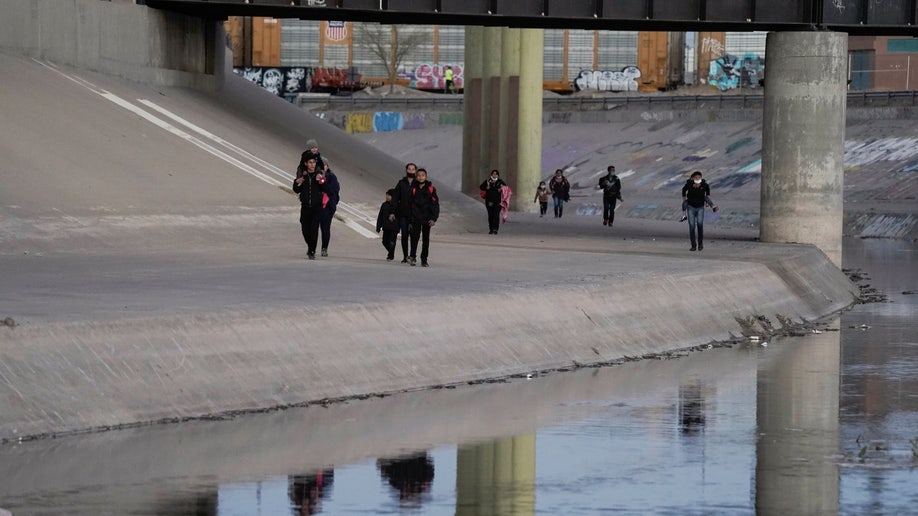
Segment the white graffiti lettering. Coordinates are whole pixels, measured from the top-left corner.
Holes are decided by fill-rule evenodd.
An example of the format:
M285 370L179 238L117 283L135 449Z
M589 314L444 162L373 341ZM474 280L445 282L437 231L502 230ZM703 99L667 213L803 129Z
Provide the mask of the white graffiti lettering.
M641 72L636 66L628 66L617 72L607 71L581 70L574 82L578 90L586 90L590 89L604 91L638 91L638 85L637 78L641 77Z
M839 12L843 12L846 8L846 7L843 0L833 0L833 7L835 7Z
M713 38L707 37L702 40L701 52L713 55L723 55L725 52L725 48L724 44L720 40Z

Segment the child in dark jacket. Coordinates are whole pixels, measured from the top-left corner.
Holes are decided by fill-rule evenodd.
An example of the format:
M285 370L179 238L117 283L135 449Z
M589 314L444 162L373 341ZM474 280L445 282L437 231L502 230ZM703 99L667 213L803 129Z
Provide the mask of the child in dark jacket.
M396 192L393 188L386 192L386 201L382 203L377 219L376 228L377 233L382 232L382 243L388 252L387 257L387 261L393 261L397 242L397 237L399 230L399 224L396 217L396 207L393 198Z

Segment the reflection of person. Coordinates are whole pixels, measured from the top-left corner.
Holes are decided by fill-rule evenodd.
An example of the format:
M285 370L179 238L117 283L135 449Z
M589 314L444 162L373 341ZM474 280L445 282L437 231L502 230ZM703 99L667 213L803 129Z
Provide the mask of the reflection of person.
M540 208L540 217L543 217L547 212L548 199L550 192L544 181L540 182L535 194L534 202L538 201Z
M408 263L408 256L410 236L411 202L411 193L412 185L415 179L417 168L414 163L409 163L405 165L406 174L403 178L399 180L394 189L396 194L393 197L393 202L396 207L396 215L401 235L401 245L403 253L403 258L402 263Z
M554 204L554 213L556 218L561 218L563 215L563 204L570 199L569 190L570 192L570 184L564 175L562 169L557 169L549 184L549 188L552 192L552 196Z
M293 191L298 194L301 204L300 220L302 233L307 246L307 255L310 260L314 260L317 245L323 197L325 190L325 179L324 174L318 172L316 166L316 158L311 156L305 160L303 173L293 183Z
M489 234L497 234L499 229L502 207L502 188L507 185L499 176L499 171L495 169L490 172L490 177L480 184L480 189L484 194L484 199L488 216Z
M414 266L416 262L418 241L422 239L421 260L421 266L428 267L428 260L431 228L435 225L439 215L439 206L438 195L432 183L427 180L427 171L420 167L416 173L416 179L412 187L410 200L411 212L410 265Z
M291 475L288 479L288 496L296 514L303 515L312 515L321 512L320 502L332 485L334 478L334 470L322 470L310 475Z
M454 83L453 76L454 74L451 66L446 66L444 77L445 77L445 86L444 93L452 93L454 89Z
M621 193L621 181L615 173L615 168L612 164L607 167L607 175L603 176L599 181L598 188L603 189L603 224L612 227L614 220L614 215L617 201L622 200Z
M396 208L393 200L395 189L391 189L386 192L386 200L382 204L379 211L377 219L376 228L377 233L382 232L382 243L387 251L387 261L393 261L396 247L397 236L399 229L398 222L396 216Z
M696 170L692 172L691 177L682 188L682 196L685 207L688 220L691 246L690 251L703 250L703 233L704 209L706 202L706 198L710 199L710 189L708 185L702 177L701 171ZM696 230L697 232L697 242L696 239Z
M426 452L413 456L391 459L379 459L377 463L381 476L388 481L389 485L397 491L401 505L414 504L419 508L422 496L430 491L434 476L434 464Z

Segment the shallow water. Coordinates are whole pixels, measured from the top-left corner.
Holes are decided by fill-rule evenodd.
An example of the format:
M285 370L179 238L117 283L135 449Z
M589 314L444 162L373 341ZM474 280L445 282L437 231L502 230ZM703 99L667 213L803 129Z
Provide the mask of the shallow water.
M0 448L0 506L16 514L340 514L592 514L609 511L627 514L910 514L918 504L918 471L909 439L918 439L918 296L901 292L918 289L917 244L883 240L846 241L844 267L861 269L871 278L863 282L887 294L888 302L859 305L813 334L710 350L670 360L645 361L538 377L241 417L230 421L206 421L26 443Z

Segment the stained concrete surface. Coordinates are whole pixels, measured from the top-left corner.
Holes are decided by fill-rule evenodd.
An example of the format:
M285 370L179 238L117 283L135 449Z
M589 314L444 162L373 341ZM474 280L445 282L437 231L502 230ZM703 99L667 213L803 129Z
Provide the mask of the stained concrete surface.
M485 215L478 201L461 195L434 172L444 215L434 229L429 270L384 261L384 250L363 218L373 221L383 193L402 175L405 156L392 157L233 77L217 94L145 86L0 52L0 64L13 72L0 77L0 91L18 93L0 106L0 142L4 142L0 199L0 315L15 322L0 329L0 440L12 440L282 406L327 399L400 391L693 348L765 328L740 323L763 316L776 326L813 320L841 310L853 303L857 288L812 245L761 245L750 227L710 228L704 253L688 253L684 226L672 221L622 217L611 230L592 217L567 215L559 220L515 212L498 237L484 233ZM330 258L307 262L299 231L297 199L284 188L304 141L316 136L343 183L341 218L335 222ZM219 141L163 115L151 124L152 109L142 98L219 137Z

